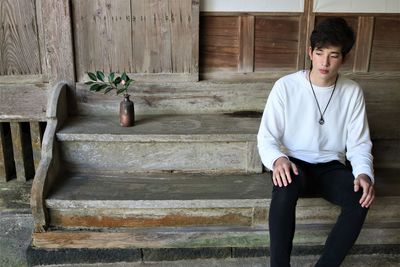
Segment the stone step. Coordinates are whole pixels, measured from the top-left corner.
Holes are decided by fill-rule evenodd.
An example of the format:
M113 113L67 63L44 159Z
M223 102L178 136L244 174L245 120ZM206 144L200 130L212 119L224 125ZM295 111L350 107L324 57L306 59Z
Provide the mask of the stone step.
M71 173L62 178L63 182L58 184L46 199L46 205L49 210L51 226L65 228L95 228L118 227L136 228L147 227L181 227L204 226L244 226L249 227L266 226L267 222L272 187L269 174L223 174L225 175L171 173L159 174L142 173L128 174L103 174ZM394 179L387 175L386 179L378 179L376 184L377 198L368 215L367 223L372 224L383 223L400 224L399 187ZM302 198L298 200L297 211L297 223L306 225L319 224L325 224L330 225L334 223L339 213L339 208L320 198ZM391 171L381 172L388 175Z
M55 187L53 191L46 200L46 205L49 209L51 226L60 227L145 227L226 225L231 226L237 225L248 226L265 223L265 208L269 199L270 189L269 174L230 174L218 175L171 173L162 174L136 173L134 174L116 174L112 175L90 174L71 174L64 178L64 182Z
M42 233L34 233L32 243L33 247L49 249L75 249L84 248L88 249L113 248L135 249L156 248L162 249L171 248L246 248L269 247L269 233L267 227L171 227L169 228L144 228L140 229L122 228L105 229L101 231L77 230L53 230ZM400 243L400 229L399 224L394 225L385 223L371 224L366 223L363 228L356 243L358 245L394 245ZM322 246L325 242L328 235L333 225L321 224L305 225L297 224L293 242L295 246Z
M262 165L257 151L256 138L260 120L260 114L256 113L248 114L181 115L138 116L135 127L124 128L119 126L118 116L100 117L72 117L63 128L57 133L57 137L61 144L61 156L65 166L74 170L94 170L102 172L201 172L248 173L261 173Z

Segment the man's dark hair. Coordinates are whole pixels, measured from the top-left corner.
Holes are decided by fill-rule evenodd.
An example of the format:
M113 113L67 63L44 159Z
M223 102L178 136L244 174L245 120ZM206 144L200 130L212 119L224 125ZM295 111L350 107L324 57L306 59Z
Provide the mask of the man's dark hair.
M341 51L343 58L349 53L355 41L355 35L353 30L347 23L343 18L336 17L332 17L324 20L317 24L310 37L310 44L313 52L315 48L321 48L326 47L330 45L337 46L341 46Z

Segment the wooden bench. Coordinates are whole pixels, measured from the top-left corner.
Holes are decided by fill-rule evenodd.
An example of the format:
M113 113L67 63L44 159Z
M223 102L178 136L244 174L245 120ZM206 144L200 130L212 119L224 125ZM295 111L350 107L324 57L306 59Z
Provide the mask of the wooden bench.
M45 84L40 85L26 84L0 85L0 182L6 183L15 180L24 182L32 180L31 201L31 206L35 222L45 222L46 213L44 208L43 197L51 186L52 182L51 176L57 171L57 157L58 153L53 153L56 148L54 139L55 133L67 116L66 83L60 82L52 88L48 88Z

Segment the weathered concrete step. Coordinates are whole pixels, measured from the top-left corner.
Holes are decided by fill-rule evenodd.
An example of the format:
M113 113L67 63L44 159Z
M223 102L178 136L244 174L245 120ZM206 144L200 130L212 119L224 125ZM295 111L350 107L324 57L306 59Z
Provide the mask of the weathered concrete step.
M137 126L126 128L120 127L118 117L74 117L57 133L57 137L61 144L61 150L62 158L70 168L83 169L95 169L99 171L121 171L125 172L156 171L211 172L246 172L261 173L262 167L256 144L256 135L260 120L259 115L250 114L250 116L215 114L213 115L165 115L141 117L137 117Z
M161 228L139 229L116 229L100 231L68 230L53 230L43 233L34 233L33 237L32 246L51 249L70 248L179 248L240 247L265 247L269 246L269 233L266 227L184 227L180 228ZM374 225L366 224L361 232L356 244L361 245L367 245L400 244L400 229L399 224L387 224L381 223ZM294 241L294 245L303 245L310 246L323 245L333 225L325 225L315 224L313 225L297 225Z
M129 227L137 228L144 227L153 227L216 226L251 226L266 225L271 197L271 183L269 174L226 175L184 174L117 174L111 175L89 174L71 174L65 178L63 183L58 185L46 200L46 205L49 209L51 226L76 228ZM389 191L390 185L378 180L377 185L377 198L370 210L366 222L372 224L381 223L400 223L400 200L399 191L395 192ZM297 210L297 222L301 224L333 224L339 213L339 208L320 198L302 198L298 201Z
M251 225L263 223L265 219L265 210L270 192L270 176L266 174L229 175L181 174L145 174L123 174L107 175L73 174L66 178L63 183L58 185L46 200L46 205L50 211L51 224L55 226L72 227L145 227L168 226L209 225Z

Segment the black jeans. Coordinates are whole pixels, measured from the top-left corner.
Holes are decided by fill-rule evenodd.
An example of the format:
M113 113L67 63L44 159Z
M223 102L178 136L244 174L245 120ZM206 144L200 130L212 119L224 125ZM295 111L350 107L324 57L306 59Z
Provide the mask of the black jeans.
M337 220L326 241L323 252L316 266L340 266L346 255L355 242L360 232L368 211L368 208L362 208L359 202L362 195L362 187L358 192L354 192L354 177L350 169L338 161L316 164L312 164L293 158L289 159L298 166L299 175L292 174L292 183L285 187L274 186L269 214L270 249L271 261L271 267L283 267L290 266L290 257L295 229L295 211L298 198L305 193L310 191L319 193L325 199L341 207L341 212Z

